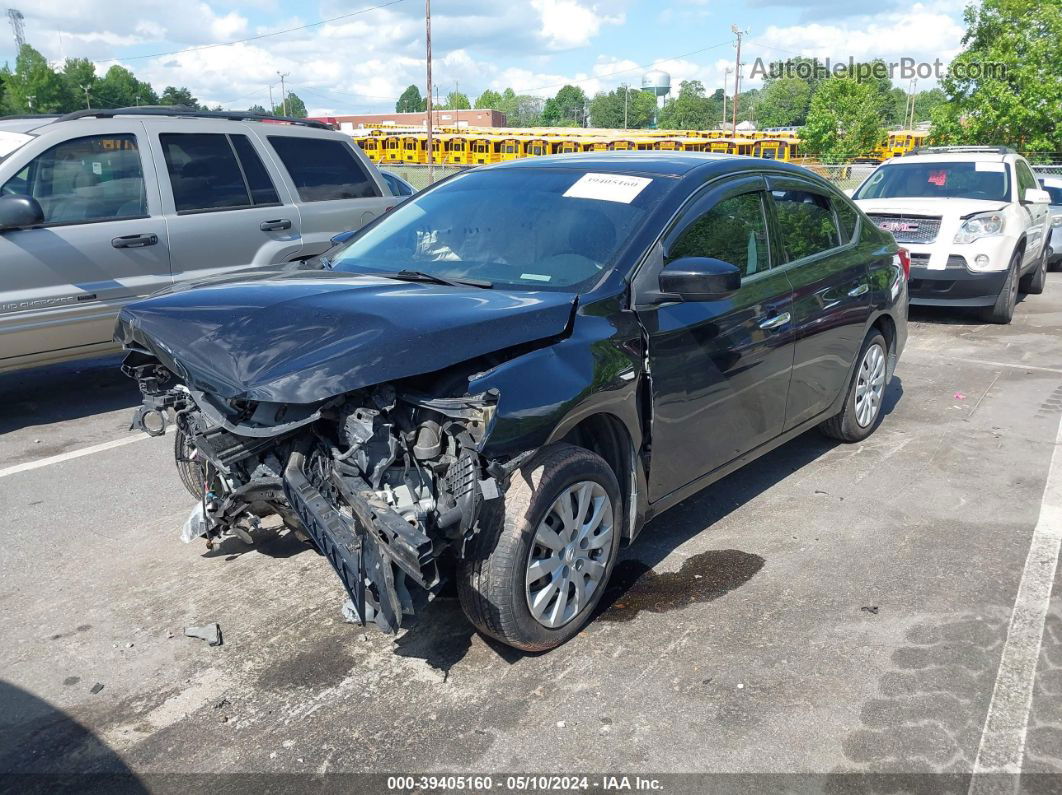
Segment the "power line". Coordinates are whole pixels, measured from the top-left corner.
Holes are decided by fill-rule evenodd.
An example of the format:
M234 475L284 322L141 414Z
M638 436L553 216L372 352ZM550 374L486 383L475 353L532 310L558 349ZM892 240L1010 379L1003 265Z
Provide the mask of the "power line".
M180 54L190 52L212 49L250 42L317 27L326 24L406 2L408 0L391 0L391 1L352 12L314 22L304 25L267 33L232 41L220 43L187 48L173 51L163 52L121 58L101 59L98 63L139 60Z

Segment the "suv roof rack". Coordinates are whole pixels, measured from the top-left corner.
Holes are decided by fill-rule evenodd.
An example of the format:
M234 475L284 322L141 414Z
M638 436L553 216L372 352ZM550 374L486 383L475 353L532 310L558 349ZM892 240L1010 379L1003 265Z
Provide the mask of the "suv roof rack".
M54 119L62 115L58 113L45 113L43 114L16 114L0 116L0 121L31 120L35 120Z
M103 119L129 115L183 117L238 121L259 121L280 122L321 129L331 129L328 125L316 120L256 113L245 111L202 111L183 106L164 106L154 105L108 109L93 109L77 111L58 116L54 121L59 122L88 118L99 118Z
M911 155L924 154L967 153L992 153L1004 155L1009 154L1016 154L1015 150L1006 146L957 145L949 146L929 146L917 147L911 151Z

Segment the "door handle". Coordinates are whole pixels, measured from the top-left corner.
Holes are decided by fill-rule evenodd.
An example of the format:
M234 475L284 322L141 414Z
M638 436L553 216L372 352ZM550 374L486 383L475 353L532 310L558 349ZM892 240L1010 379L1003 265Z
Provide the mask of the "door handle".
M260 229L263 231L274 231L287 230L292 227L291 221L287 219L277 219L275 220L267 221L260 223Z
M866 294L869 290L869 284L863 283L848 292L848 297L857 297Z
M112 238L111 245L116 248L135 248L156 245L159 237L155 234L140 234L138 235L129 235Z
M791 319L791 314L786 312L765 320L759 323L759 328L765 330L769 330L777 328L789 323Z

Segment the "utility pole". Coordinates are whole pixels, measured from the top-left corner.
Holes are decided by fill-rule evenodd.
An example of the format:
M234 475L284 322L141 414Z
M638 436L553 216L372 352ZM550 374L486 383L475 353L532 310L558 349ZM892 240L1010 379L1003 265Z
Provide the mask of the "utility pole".
M730 75L734 70L730 67L726 67L724 74L723 98L722 118L720 128L725 130L725 122L727 117L726 108L727 97L726 94L726 86Z
M427 97L426 109L427 113L427 126L426 151L428 167L428 182L430 186L434 181L433 121L433 96L431 41L431 23L430 0L425 0L426 46L426 63Z
M272 88L273 88L273 84L269 84L268 88L269 92L269 114L274 114L275 110L275 106Z
M91 108L89 97L90 89L90 85L87 84L78 86L84 91L85 95L86 105L86 110Z
M288 115L288 109L287 94L285 84L285 78L291 73L281 73L278 71L277 73L280 78L282 93L282 104L283 114L286 118Z
M624 129L628 129L628 108L629 86L628 84L624 84L625 93L624 100Z
M741 70L741 50L742 38L747 32L739 29L736 25L732 25L732 31L737 37L736 45L735 82L732 110L733 117L732 124L732 132L736 135L739 101L739 86Z
M913 129L915 121L915 112L916 92L917 78L912 78L909 88L909 106L910 124L907 123L908 113L905 113L904 123L907 129Z

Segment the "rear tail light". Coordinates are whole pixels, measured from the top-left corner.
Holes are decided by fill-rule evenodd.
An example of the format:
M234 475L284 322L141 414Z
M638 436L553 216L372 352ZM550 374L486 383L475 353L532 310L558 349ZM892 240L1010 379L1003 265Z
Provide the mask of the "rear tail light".
M896 257L900 266L902 267L905 280L909 280L910 278L911 258L908 250L900 246L897 251Z

